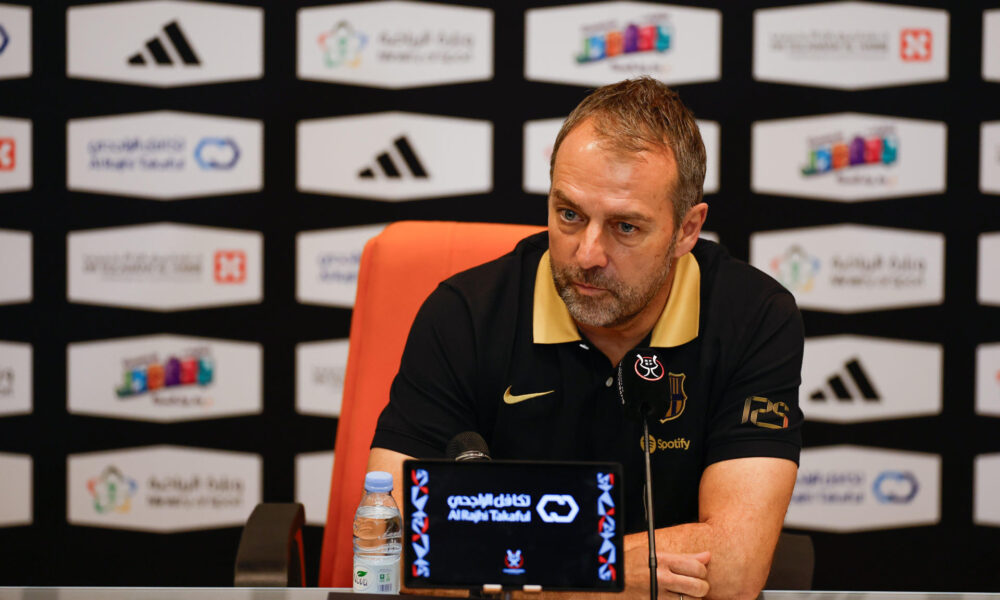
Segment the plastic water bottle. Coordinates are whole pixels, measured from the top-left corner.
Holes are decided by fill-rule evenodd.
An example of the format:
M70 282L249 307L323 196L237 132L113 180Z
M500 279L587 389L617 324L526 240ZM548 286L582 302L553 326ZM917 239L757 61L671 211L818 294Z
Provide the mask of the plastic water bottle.
M392 475L386 472L374 471L367 474L365 480L365 493L358 507L353 524L353 544L354 548L353 589L355 593L399 593L401 576L400 559L402 550L401 535L402 522L400 512L390 493L393 487Z

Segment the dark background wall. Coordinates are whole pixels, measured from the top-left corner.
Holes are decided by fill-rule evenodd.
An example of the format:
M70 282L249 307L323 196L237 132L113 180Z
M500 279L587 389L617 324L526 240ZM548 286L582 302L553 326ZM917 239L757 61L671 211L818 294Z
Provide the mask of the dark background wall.
M347 337L351 311L298 304L295 298L295 236L298 231L409 219L438 219L545 224L544 198L522 192L522 128L525 120L563 116L587 93L583 87L525 81L523 73L524 15L531 2L455 2L495 10L495 76L492 81L397 91L296 80L295 72L295 15L305 1L244 2L265 8L265 74L261 80L169 89L75 80L66 78L66 1L33 1L33 75L28 79L0 81L0 114L34 121L34 189L0 195L0 227L33 232L34 300L27 304L0 306L0 339L32 343L34 350L34 413L0 419L0 451L30 454L34 460L34 524L0 529L0 585L140 585L223 586L229 584L239 530L232 528L177 534L138 533L68 525L66 519L66 456L73 453L163 443L260 453L264 461L264 500L292 501L294 455L333 448L336 421L297 414L294 407L294 349L297 342ZM978 191L979 123L1000 118L1000 85L981 78L982 11L997 5L976 0L906 3L950 11L950 72L948 82L851 92L755 82L752 77L752 15L755 8L796 4L789 1L684 3L722 10L722 80L677 87L698 116L721 123L721 191L707 198L711 208L708 225L736 257L747 258L751 231L851 222L941 232L946 235L946 302L941 306L843 315L804 311L808 336L851 332L944 344L944 409L940 416L849 425L806 422L806 447L845 442L943 454L941 522L937 525L851 534L813 533L817 549L817 589L999 591L997 562L1000 529L972 525L972 467L975 454L1000 451L997 419L974 415L974 345L1000 340L1000 311L976 303L976 236L1000 228L1000 202ZM394 203L297 193L295 183L295 123L303 118L398 110L491 120L494 124L494 190L487 194ZM263 119L265 184L260 193L163 202L66 191L66 119L157 109L166 109ZM165 314L67 303L66 234L72 230L159 221L212 225L263 232L265 286L262 304ZM262 415L165 425L70 415L66 407L66 344L77 341L165 332L259 342L264 348L264 410ZM947 123L947 193L851 204L759 195L750 192L750 124L756 120L849 111L937 120ZM310 527L305 540L310 547L309 578L316 581L320 528Z

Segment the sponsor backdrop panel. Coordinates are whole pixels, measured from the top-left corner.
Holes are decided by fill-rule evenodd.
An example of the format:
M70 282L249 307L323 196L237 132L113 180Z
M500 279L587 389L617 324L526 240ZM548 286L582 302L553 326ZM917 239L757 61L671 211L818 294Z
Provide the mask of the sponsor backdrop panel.
M808 335L801 392L806 449L787 526L811 533L817 548L816 588L994 591L1000 518L995 514L1000 390L1000 13L996 0L905 0L825 3L796 0L646 2L233 0L201 1L0 0L0 482L0 585L229 585L241 521L258 499L307 503L308 579L315 583L360 255L365 243L391 221L417 219L545 224L549 158L560 121L592 86L646 73L673 84L698 117L708 153L706 234L786 285L799 301ZM961 576L941 578L939 552L948 552Z

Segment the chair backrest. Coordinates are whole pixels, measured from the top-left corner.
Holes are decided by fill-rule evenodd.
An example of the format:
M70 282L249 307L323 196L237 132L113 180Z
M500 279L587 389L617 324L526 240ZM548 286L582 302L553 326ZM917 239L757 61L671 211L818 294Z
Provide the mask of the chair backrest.
M421 304L439 282L458 272L498 257L512 250L518 240L545 229L537 226L442 222L399 222L390 225L366 245L362 255L355 306L353 311L342 407L337 430L329 505L320 563L319 586L324 587L348 587L352 585L352 524L355 509L361 497L369 449L378 416L387 403L391 381L398 369L403 348L412 322Z

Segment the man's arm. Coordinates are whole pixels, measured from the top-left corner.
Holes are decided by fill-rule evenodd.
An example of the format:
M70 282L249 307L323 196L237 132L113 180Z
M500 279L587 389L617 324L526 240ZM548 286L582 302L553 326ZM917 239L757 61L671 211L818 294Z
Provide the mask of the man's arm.
M659 529L656 533L659 589L698 598L694 582L670 568L682 556L707 550L711 553L707 578L710 589L707 597L716 600L751 600L756 598L766 581L773 554L791 496L798 466L790 460L766 457L752 457L721 461L708 466L702 476L699 494L700 522ZM647 590L649 578L647 533L627 535L625 543L628 585ZM681 574L688 565L681 563Z

